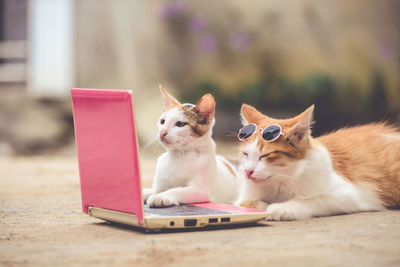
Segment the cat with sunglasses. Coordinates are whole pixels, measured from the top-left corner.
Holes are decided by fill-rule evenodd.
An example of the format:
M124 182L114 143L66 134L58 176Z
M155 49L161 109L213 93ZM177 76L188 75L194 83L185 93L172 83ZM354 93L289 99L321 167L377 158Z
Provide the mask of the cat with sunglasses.
M400 204L400 132L395 127L380 123L342 129L315 139L311 135L312 116L314 105L296 117L284 120L279 120L266 116L251 106L244 104L241 110L244 127L239 130L238 138L241 142L240 151L241 162L238 173L241 178L240 195L235 204L245 207L262 209L266 209L270 220L293 220L347 213L366 211L378 211L393 208L398 208Z

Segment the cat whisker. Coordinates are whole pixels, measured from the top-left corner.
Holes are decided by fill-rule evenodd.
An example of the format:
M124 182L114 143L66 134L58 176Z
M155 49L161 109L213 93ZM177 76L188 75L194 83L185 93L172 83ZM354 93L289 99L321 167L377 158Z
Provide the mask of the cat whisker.
M238 136L238 133L232 131L228 131L225 135L225 136L229 136L236 137Z

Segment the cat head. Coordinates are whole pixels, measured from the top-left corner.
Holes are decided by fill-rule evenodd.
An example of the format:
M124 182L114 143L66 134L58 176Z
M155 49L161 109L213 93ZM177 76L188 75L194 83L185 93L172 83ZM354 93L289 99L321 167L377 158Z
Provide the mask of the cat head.
M293 118L282 120L272 118L264 115L252 106L243 104L241 110L242 121L243 125L254 124L257 126L257 130L248 138L242 141L240 148L241 158L241 163L240 170L245 177L256 184L285 179L289 179L294 176L301 166L301 160L305 157L307 150L311 148L311 130L312 118L314 106L312 106L299 115ZM262 138L262 131L272 124L277 124L281 126L283 134L273 141L267 141Z
M159 87L163 101L163 112L159 118L158 123L159 134L158 136L161 143L166 149L182 150L189 149L203 136L211 136L212 128L214 124L215 100L211 94L206 94L200 99L196 105L192 104L182 104L166 91L167 90L160 85Z

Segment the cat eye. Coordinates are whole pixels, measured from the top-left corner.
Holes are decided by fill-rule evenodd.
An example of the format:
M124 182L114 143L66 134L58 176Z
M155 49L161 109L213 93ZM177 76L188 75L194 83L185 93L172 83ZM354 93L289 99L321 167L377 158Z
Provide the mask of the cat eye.
M262 137L265 141L270 142L272 142L278 139L283 134L281 126L277 124L272 124L263 130L262 128L258 129L262 132ZM240 141L244 141L255 133L258 127L254 124L249 124L240 129L238 134L238 138Z
M165 120L163 119L162 120L161 118L160 123L162 126L165 122Z
M270 163L273 163L278 160L284 158L294 158L296 157L292 154L288 152L277 150L261 155L259 158L259 160L265 159L266 160Z
M178 121L175 125L178 127L183 127L189 123L186 122Z

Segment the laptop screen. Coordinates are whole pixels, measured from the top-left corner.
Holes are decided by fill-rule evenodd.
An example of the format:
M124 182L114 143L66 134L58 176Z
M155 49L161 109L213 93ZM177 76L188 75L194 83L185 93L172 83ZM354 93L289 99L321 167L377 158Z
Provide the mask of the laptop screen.
M140 224L143 219L143 206L141 196L141 190L136 136L133 115L132 100L130 91L116 90L82 89L76 88L71 90L76 141L78 156L83 212L88 213L88 206L96 207L135 214L138 218Z

